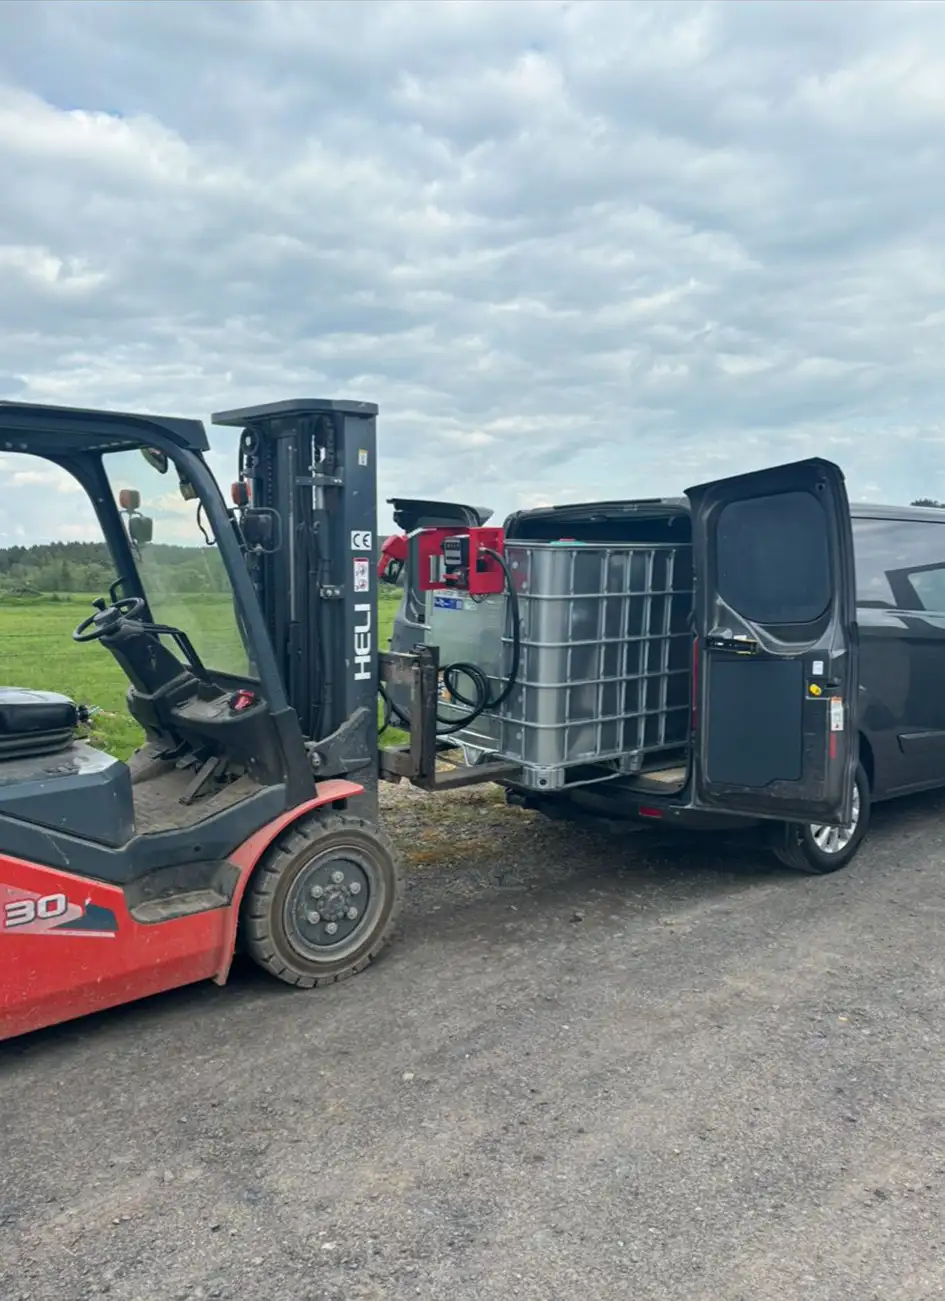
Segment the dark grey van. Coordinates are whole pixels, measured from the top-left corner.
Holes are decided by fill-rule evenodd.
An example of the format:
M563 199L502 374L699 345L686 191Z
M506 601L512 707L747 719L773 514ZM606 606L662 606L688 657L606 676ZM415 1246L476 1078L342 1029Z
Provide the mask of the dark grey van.
M896 796L945 785L945 693L941 689L945 628L945 510L848 504L841 472L819 459L734 478L690 490L684 498L592 503L519 512L505 521L507 543L565 538L591 543L674 541L691 549L693 570L691 730L675 751L664 751L636 773L547 793L508 784L508 799L557 817L708 829L755 825L782 862L806 873L831 873L852 860L868 829L872 804ZM488 514L462 505L396 500L395 520L406 532L427 523L482 523ZM423 612L409 575L393 646L417 641Z

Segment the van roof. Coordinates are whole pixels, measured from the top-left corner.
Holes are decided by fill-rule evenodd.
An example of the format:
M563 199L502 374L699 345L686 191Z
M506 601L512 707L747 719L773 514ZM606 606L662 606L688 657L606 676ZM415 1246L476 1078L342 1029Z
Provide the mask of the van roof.
M945 509L933 507L920 507L896 505L883 505L871 503L851 503L850 509L852 517L911 520L941 522L945 521Z
M630 499L573 503L539 507L515 512L506 520L506 527L512 521L532 521L552 517L563 521L585 519L601 521L616 519L658 517L668 514L689 514L690 504L687 498L668 497L664 498ZM945 509L940 508L853 502L849 505L853 518L866 518L945 522Z

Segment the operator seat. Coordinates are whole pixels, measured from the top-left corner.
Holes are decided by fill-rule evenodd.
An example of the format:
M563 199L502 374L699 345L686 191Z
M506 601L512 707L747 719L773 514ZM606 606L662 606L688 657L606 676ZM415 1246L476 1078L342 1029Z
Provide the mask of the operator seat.
M87 713L68 697L52 692L0 686L0 823L3 827L4 849L30 861L46 862L50 842L45 830L116 849L128 843L134 834L134 811L129 766L78 739L77 726L87 719Z
M76 729L81 719L79 707L68 697L56 693L15 687L0 687L0 761L26 758L53 753L71 746L75 740Z

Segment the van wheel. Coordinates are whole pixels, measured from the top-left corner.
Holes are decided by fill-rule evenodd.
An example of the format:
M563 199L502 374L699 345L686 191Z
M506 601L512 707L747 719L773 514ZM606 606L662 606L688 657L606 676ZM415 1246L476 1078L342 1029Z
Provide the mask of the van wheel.
M861 764L856 771L853 804L853 820L848 825L841 827L813 824L789 824L782 830L783 840L774 846L774 853L781 863L794 870L811 875L822 875L834 872L846 866L855 856L868 829L870 817L870 792L868 779Z
M398 916L403 888L389 841L366 821L348 816L328 815L293 826L269 852L251 880L244 903L243 924L248 952L258 964L284 982L305 988L334 983L367 967L384 947Z

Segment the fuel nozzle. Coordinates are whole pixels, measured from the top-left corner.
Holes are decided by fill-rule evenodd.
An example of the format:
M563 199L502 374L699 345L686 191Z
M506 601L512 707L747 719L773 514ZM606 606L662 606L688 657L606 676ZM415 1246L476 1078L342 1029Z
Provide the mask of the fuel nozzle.
M406 565L408 553L408 540L406 534L392 534L384 542L377 568L378 580L382 583L395 586L400 582Z

